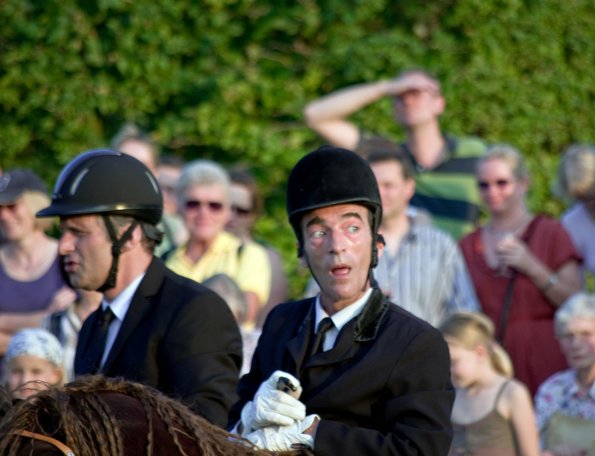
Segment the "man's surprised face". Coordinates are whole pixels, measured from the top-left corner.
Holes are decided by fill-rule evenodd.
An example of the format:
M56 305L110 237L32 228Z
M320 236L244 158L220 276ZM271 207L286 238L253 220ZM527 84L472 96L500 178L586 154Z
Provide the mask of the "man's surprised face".
M351 304L361 297L368 287L368 277L371 260L372 238L368 208L355 204L341 204L313 210L303 217L302 223L304 250L304 255L310 269L321 289L321 298L324 308L331 306L334 310L338 310Z

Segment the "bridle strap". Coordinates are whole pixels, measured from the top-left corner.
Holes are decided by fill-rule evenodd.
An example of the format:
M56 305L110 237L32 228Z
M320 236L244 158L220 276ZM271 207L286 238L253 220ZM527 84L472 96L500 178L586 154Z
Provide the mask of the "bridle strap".
M69 456L75 456L74 452L68 446L61 442L51 437L44 435L24 430L20 430L13 432L13 434L38 440L43 441L52 445L60 450L64 455Z

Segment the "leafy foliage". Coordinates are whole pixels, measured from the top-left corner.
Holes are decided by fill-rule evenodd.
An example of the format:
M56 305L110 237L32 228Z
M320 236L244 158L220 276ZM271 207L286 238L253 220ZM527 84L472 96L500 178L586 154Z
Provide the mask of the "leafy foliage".
M226 164L243 162L251 165L261 184L269 212L258 224L259 237L282 249L289 272L296 272L294 240L284 215L285 180L289 169L300 156L321 142L303 123L301 112L307 101L350 84L390 77L406 67L426 67L442 80L448 104L443 120L444 128L456 134L475 134L491 142L507 142L520 148L527 155L535 186L530 201L533 209L556 215L562 210L561 203L550 198L550 184L562 149L571 143L595 141L595 87L590 80L595 64L595 8L590 0L553 1L503 0L435 0L431 2L375 0L223 0L87 1L77 0L4 0L0 13L0 137L4 138L0 166L5 169L18 165L31 167L52 183L63 165L78 152L105 145L123 123L132 120L153 133L165 151L190 159L206 156ZM353 116L366 129L401 136L391 117L390 103L382 101ZM305 279L302 272L292 282L296 296Z

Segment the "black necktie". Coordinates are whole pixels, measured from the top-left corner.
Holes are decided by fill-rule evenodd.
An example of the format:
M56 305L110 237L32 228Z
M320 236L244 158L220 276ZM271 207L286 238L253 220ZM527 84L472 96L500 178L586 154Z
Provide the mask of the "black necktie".
M310 357L322 351L323 345L324 336L327 331L334 327L334 325L331 318L326 317L319 322L315 338L310 351Z
M97 325L95 329L94 336L88 353L89 365L93 374L99 372L102 358L105 348L109 326L116 316L108 305L99 317L97 321Z

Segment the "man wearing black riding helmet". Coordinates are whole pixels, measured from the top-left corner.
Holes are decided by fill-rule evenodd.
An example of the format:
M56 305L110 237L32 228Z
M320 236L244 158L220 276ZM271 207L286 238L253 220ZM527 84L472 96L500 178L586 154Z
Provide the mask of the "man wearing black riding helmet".
M264 325L249 374L241 379L239 387L240 401L231 409L230 426L259 447L277 451L303 446L312 449L317 456L333 455L447 455L451 439L450 415L454 394L450 379L450 364L446 344L436 329L389 301L374 284L372 273L383 247L382 238L378 232L382 215L381 199L374 175L367 163L353 152L337 148L323 147L302 158L293 169L288 180L287 201L288 217L297 237L299 256L308 266L321 290L316 298L282 304L272 310Z
M156 226L162 215L162 196L155 178L143 164L131 156L110 150L87 151L73 159L62 171L55 186L50 206L38 212L38 217L60 217L61 234L58 251L63 257L64 269L74 287L104 292L101 307L86 320L80 332L75 361L75 375L100 373L112 377L120 377L150 385L171 396L179 398L198 414L219 425L225 424L228 408L233 403L241 357L241 337L232 315L224 301L205 287L175 274L153 255L153 249L162 237Z

